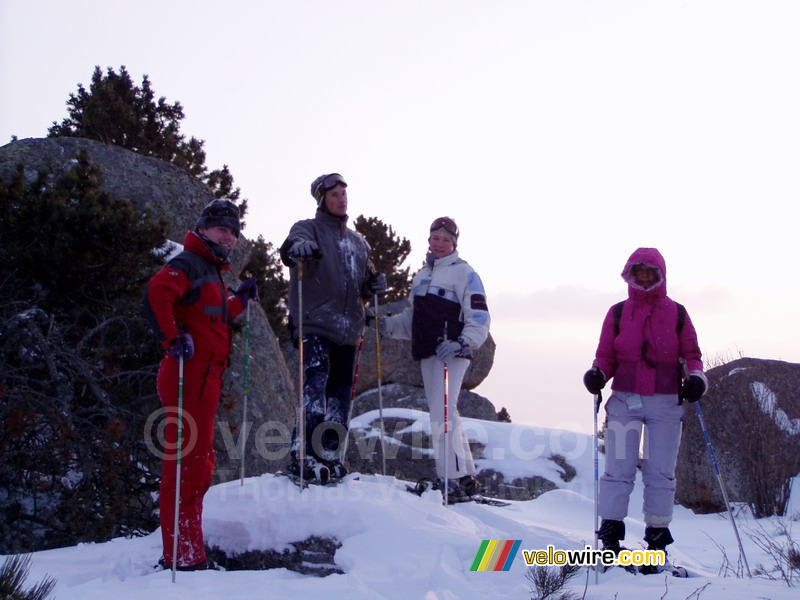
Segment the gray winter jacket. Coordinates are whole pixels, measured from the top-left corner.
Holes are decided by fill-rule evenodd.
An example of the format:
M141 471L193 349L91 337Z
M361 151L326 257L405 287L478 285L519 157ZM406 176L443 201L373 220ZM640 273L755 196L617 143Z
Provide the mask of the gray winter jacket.
M304 335L319 335L338 345L355 345L364 327L364 313L363 300L371 296L367 286L373 266L369 258L370 246L361 235L347 227L347 217L340 218L322 210L317 210L315 218L295 222L280 249L280 255L284 264L290 267L289 309L290 313L290 330L298 327L298 267L289 256L292 246L302 240L315 242L321 252L322 258L307 261L303 264L302 297L303 318L302 325Z

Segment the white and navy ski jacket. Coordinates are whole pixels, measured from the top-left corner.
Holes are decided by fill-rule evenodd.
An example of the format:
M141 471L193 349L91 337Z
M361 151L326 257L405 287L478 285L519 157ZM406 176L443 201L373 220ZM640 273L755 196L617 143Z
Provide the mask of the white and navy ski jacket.
M412 339L412 357L417 361L434 355L437 345L446 337L451 340L461 340L463 344L469 347L470 353L478 349L488 337L490 320L484 287L479 276L466 261L459 258L458 251L436 260L429 252L425 266L413 277L411 294L408 299L408 304L402 313L385 318L384 332L391 338Z

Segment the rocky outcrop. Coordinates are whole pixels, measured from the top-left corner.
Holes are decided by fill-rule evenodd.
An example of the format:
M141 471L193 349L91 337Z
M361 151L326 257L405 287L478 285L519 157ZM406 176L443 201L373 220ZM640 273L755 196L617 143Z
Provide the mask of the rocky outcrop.
M214 196L201 181L169 163L92 140L66 137L18 140L0 148L0 178L8 180L19 164L23 165L26 180L34 181L41 171L52 171L56 177L73 167L81 151L86 149L92 162L100 167L104 180L104 190L112 196L128 199L138 209L148 208L168 219L167 238L181 243L186 232L194 227L197 215ZM297 352L289 343L281 349L260 307L251 309L248 365L249 391L247 420L250 424L247 436L245 474L252 475L283 468L288 461L289 436L294 425L296 405ZM218 416L216 437L217 455L216 483L239 476L243 407L245 330L242 317L236 327L230 367L225 373L223 394ZM402 405L403 398L414 396L420 409L427 410L418 362L411 360L410 341L381 339L381 369L385 406ZM491 336L476 353L466 374L458 405L461 415L496 421L495 409L488 400L470 391L484 381L492 366L496 344ZM373 330L365 330L357 389L358 394L377 388L376 338ZM251 244L243 234L234 257L233 274L238 273L247 261ZM380 307L381 314L393 314L403 309L405 300ZM354 406L354 414L368 410L376 391ZM390 384L406 385L396 398ZM234 276L226 276L230 287L239 284Z
M701 402L701 408L717 461L730 501L748 503L758 516L782 514L788 499L790 478L800 472L800 365L781 361L744 358L708 370L709 390ZM698 512L713 512L724 510L724 504L706 446L695 408L690 404L685 406L684 432L678 459L676 501Z
M0 177L7 182L21 163L27 181L35 181L40 171L51 171L54 177L66 172L74 166L81 150L86 150L92 162L100 167L104 181L104 191L115 197L130 200L135 207L142 210L148 207L157 215L166 217L169 222L167 238L181 243L186 232L194 227L197 217L207 203L213 199L213 194L201 181L169 163L135 153L119 147L81 138L21 139L0 147ZM248 437L245 467L246 474L253 475L282 468L288 461L288 436L294 423L295 407L293 383L277 341L260 306L251 309L250 338L248 421L252 423ZM243 413L244 354L245 330L242 317L235 331L231 365L225 374L223 395L219 410L216 437L217 456L216 483L238 477L241 463L238 443ZM234 256L233 273L237 274L247 261L251 244L243 235ZM230 287L238 284L236 277L225 275Z
M20 164L24 165L26 181L34 181L40 171L51 170L57 175L64 173L73 167L81 150L87 150L93 163L98 164L102 169L106 191L114 196L130 200L140 210L150 205L157 214L167 216L170 222L168 238L181 242L186 231L194 227L197 216L205 205L213 199L213 194L201 181L175 166L162 160L144 156L119 147L81 138L61 137L60 138L28 139L18 140L0 148L0 175L5 179Z

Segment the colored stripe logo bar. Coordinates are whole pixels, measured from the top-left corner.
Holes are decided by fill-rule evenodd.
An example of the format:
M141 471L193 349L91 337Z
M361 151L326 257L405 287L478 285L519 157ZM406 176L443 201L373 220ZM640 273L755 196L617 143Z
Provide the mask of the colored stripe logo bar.
M513 561L517 554L522 540L483 540L476 554L469 571L508 571Z

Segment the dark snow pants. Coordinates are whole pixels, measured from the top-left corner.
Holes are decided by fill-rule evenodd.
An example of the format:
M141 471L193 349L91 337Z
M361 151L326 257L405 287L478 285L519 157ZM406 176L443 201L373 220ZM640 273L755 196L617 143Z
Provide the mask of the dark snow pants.
M304 368L304 382L303 395L305 422L305 428L303 432L305 455L325 460L339 459L339 449L343 444L349 428L352 390L356 353L356 345L337 345L322 337L314 335L303 336ZM298 451L300 446L296 426L291 445L293 457Z
M213 445L215 417L220 396L222 376L227 364L227 357L204 356L196 355L184 363L181 471L177 558L177 566L189 566L206 561L203 539L202 522L203 497L211 485L215 458ZM167 357L161 360L157 383L158 392L163 406L170 411L164 431L165 455L162 460L162 471L159 502L164 560L171 566L173 557L173 536L175 513L176 468L178 387L179 360Z

